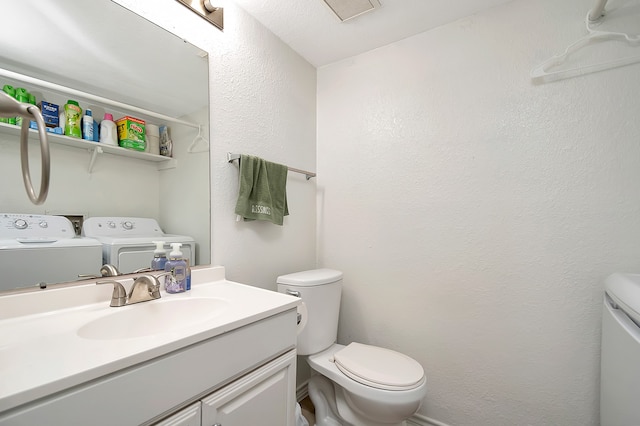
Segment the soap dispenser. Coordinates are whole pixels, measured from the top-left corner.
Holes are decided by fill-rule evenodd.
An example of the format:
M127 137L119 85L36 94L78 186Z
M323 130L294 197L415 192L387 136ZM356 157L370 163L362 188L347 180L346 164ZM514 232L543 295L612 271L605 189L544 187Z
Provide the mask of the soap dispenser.
M178 293L186 291L186 280L187 268L186 261L182 258L183 254L180 250L182 243L171 243L172 251L170 252L169 259L166 263L164 270L172 274L165 276L165 290L169 293Z
M151 270L165 270L165 265L167 261L166 252L164 248L165 241L153 241L154 244L156 244L156 248L154 251L154 257L151 263Z

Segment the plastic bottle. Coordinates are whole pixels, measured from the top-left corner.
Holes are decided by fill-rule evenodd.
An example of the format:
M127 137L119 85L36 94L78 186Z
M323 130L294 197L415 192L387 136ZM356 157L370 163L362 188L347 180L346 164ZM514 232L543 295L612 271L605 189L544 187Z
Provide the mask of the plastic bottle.
M186 265L186 291L192 290L191 289L191 272L190 263L188 259L185 259Z
M99 126L98 121L94 119L93 122L93 140L94 142L98 142L100 141L99 136Z
M82 121L82 137L86 140L93 141L94 137L93 130L94 130L93 123L92 111L90 109L86 109Z
M185 261L182 256L183 256L182 252L180 251L181 243L171 243L172 249L169 258L165 265L165 272L171 272L171 275L165 277L165 290L169 293L178 293L186 291L186 272L187 266Z
M102 121L100 125L100 142L104 143L109 145L118 146L117 134L116 125L113 120L113 116L109 113L105 113Z
M64 129L64 135L80 138L82 138L81 120L82 116L82 110L79 106L78 102L73 100L68 100L64 107L65 116Z
M151 270L165 270L165 265L167 261L166 252L164 248L165 241L153 241L154 244L156 244L156 248L154 251L154 257L151 263Z
M4 85L3 87L3 91L7 94L13 98L15 98L15 89L13 86L9 85ZM2 117L4 118L0 118L0 122L3 122L14 125L16 124L16 117L12 117L6 118Z

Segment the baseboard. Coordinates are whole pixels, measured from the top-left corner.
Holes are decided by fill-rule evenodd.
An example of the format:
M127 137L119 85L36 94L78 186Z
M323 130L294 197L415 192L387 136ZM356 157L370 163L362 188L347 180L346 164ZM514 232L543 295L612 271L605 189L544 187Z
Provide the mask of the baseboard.
M298 403L308 396L308 380L306 380L297 387L296 392L296 399Z
M416 414L410 418L405 422L407 426L450 426L444 423L427 417L419 414Z

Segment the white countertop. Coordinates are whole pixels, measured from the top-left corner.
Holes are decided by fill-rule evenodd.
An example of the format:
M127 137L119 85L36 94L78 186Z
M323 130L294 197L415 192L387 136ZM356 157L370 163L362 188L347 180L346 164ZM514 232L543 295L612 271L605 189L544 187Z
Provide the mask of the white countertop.
M161 300L115 308L109 306L113 286L97 286L94 281L76 286L0 296L0 413L20 405L154 358L296 307L299 299L279 293L228 281L224 277L224 267L194 269L192 276L192 291L170 295L163 292ZM123 339L95 340L79 337L76 330L93 320L124 309L135 309L141 305L169 300L197 298L218 298L228 302L230 306L218 315L184 329L157 333L149 336ZM128 291L132 279L120 280ZM150 323L148 327L161 327Z

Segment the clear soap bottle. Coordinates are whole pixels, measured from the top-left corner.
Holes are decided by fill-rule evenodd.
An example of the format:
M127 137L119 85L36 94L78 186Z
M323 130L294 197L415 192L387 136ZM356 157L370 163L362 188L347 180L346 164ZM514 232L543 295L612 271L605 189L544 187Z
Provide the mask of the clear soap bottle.
M165 241L153 241L154 244L156 244L156 248L154 251L154 257L151 263L151 270L164 270L167 261L166 252L164 248Z
M165 272L171 272L171 274L165 277L165 290L169 293L178 293L186 291L187 264L183 258L183 254L180 250L182 243L171 243L172 251L170 252L169 259L165 265Z

